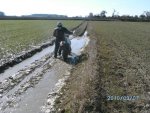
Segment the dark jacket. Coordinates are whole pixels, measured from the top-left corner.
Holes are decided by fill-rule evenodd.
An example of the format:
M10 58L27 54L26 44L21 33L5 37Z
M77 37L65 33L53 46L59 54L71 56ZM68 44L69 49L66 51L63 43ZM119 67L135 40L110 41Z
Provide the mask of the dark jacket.
M64 27L58 27L54 29L53 36L56 37L56 41L60 41L58 42L62 41L65 41L65 34L72 34L72 32L71 32L67 29Z

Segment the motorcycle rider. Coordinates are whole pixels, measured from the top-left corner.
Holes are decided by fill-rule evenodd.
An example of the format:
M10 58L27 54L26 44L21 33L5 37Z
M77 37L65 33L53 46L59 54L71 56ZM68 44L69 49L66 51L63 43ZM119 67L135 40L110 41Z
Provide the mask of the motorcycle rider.
M59 52L59 55L61 55L61 50L59 50L60 44L61 41L65 41L65 34L69 34L70 35L70 34L74 34L66 28L64 27L63 26L61 22L57 22L57 27L54 29L53 36L57 38L55 39L55 49L54 49L54 57L57 58L57 54L58 54L58 52ZM59 50L59 51L58 51Z

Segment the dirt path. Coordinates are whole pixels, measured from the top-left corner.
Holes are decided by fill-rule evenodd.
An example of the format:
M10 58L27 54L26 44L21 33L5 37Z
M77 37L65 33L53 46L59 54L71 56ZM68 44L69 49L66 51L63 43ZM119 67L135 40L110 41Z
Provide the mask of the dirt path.
M72 68L72 64L68 64L59 59L53 59L52 54L54 47L55 46L51 46L36 54L32 57L18 64L11 68L7 69L4 73L0 74L1 77L0 82L0 113L37 113L46 112L52 110L53 106L54 99L58 96L57 94L63 85L65 80L66 80ZM79 55L80 53L83 49L88 43L88 39L85 35L81 37L77 37L71 40L72 46L72 52Z

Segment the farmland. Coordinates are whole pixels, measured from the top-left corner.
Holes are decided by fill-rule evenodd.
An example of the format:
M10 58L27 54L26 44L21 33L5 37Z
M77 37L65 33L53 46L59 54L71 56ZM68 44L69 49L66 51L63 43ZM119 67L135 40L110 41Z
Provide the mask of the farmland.
M119 45L121 45L125 47L125 49L128 49L127 54L130 55L129 50L130 52L132 51L135 56L135 54L140 57L145 61L149 61L150 60L148 56L150 55L149 53L150 47L150 35L149 37L150 31L150 23L146 23L126 22L99 22L101 23L94 22L95 30L97 33L101 33L99 34L101 37L105 37L105 38L110 41L114 41Z
M52 54L38 59L40 60L34 61L35 65L30 66L19 73L20 78L16 80L16 84L8 85L11 88L6 88L5 90L10 90L17 86L20 81L23 81L24 77L29 76L29 86L25 84L24 88L28 87L27 90L34 84L33 93L37 87L35 83L32 72L35 68L40 71L36 71L35 76L39 84L41 83L40 79L44 78L45 74L47 70L57 72L55 73L49 73L48 77L54 76L56 77L60 74L64 74L67 69L68 80L67 78L66 83L61 90L60 95L55 101L55 106L56 110L61 111L67 113L82 113L86 112L93 113L137 113L149 113L150 105L149 101L150 97L150 56L150 23L138 22L127 22L111 21L107 22L103 21L88 21L87 29L90 40L84 51L82 53L79 63L72 68L71 69L72 65L65 63L58 59L54 60L51 56ZM57 21L1 21L1 26L2 26L0 34L1 38L1 54L3 58L12 54L16 54L17 52L26 51L34 46L46 41L49 40ZM81 23L81 21L63 21L64 25L69 29ZM132 96L137 96L136 100L124 100L122 99L118 100L115 98L107 99L111 96L120 96L118 97L125 96L123 97ZM86 26L81 26L75 31L81 32ZM18 92L22 91L24 95L25 91L22 87ZM53 78L46 80L52 80L51 82L44 82L43 84L47 83L51 83L53 80ZM13 82L12 78L11 79L7 78L8 81ZM50 101L46 100L49 102L46 102L48 106ZM30 99L34 104L34 100ZM39 69L40 65L42 67Z
M42 43L45 42L51 38L52 34L53 31L56 26L57 20L1 20L0 23L1 28L0 29L0 59L4 59L7 57L15 57L13 56L23 51L25 51L32 48L37 45ZM81 23L81 21L62 21L65 27L66 27L69 29L75 27Z
M149 57L150 53L150 30L149 32L150 27L150 23L122 22L113 22L91 21L88 25L88 30L91 41L86 49L85 54L88 54L88 60L85 61L79 64L73 72L72 76L70 77L68 85L64 88L65 96L62 97L62 103L57 105L62 109L66 109L66 112L81 112L79 113L87 112L91 112L98 113L96 112L109 113L141 113L148 112L149 108L150 78L150 61ZM114 98L110 100L107 98L110 96L136 96L140 98L133 100L118 100Z
M17 63L12 66L10 63L11 68L7 68L3 71L0 70L1 71L0 76L0 113L5 113L3 112L12 113L31 113L35 112L35 113L39 112L44 113L48 111L46 110L53 110L53 102L57 96L56 94L60 95L59 94L59 90L63 85L65 81L69 76L73 67L70 62L64 62L62 58L55 58L53 57L54 45L50 44L49 43L50 46L43 49L40 51L36 52L35 51L33 56L28 57L21 62ZM74 56L81 51L83 51L89 40L88 39L85 35L81 37L80 36L76 37L75 35L80 35L81 33L82 35L85 30L87 24L86 22L81 25L82 26L77 27L76 32L75 30L74 36L69 36L75 38L71 40L71 44L75 46L72 47L72 52ZM51 103L47 103L49 100L52 100ZM76 46L79 42L80 46ZM27 50L27 54L31 54ZM5 65L8 64L9 67L9 65L7 62ZM27 91L31 91L30 93ZM33 49L36 50L36 48ZM14 61L16 61L15 58Z
M150 76L149 78L150 72L149 68L150 66L150 61L149 57L150 53L149 54L150 48L150 35L149 37L150 31L149 32L150 27L150 23L122 22L95 22L91 23L94 28L93 31L96 35L98 39L98 52L99 65L101 69L99 70L101 77L101 87L105 92L107 96L139 96L139 99L132 101L106 101L108 99L102 99L104 103L108 103L107 104L106 110L103 103L102 105L102 109L107 111L110 112L120 111L126 113L131 112L138 113L147 111L148 107L144 107L149 104L148 103L150 83L149 84Z

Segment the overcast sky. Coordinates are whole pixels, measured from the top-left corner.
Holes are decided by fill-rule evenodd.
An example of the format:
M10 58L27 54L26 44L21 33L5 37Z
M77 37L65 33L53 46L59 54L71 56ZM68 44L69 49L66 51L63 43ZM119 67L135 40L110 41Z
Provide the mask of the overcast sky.
M97 14L101 12L102 10L106 10L107 11L107 15L112 15L113 10L115 9L118 13L120 15L127 15L125 14L134 15L139 15L143 13L143 11L150 11L150 0L0 0L0 11L2 11L7 15L18 15L16 16L24 15L35 14L39 13L46 14L59 14L71 16L85 16L92 12L95 14Z

